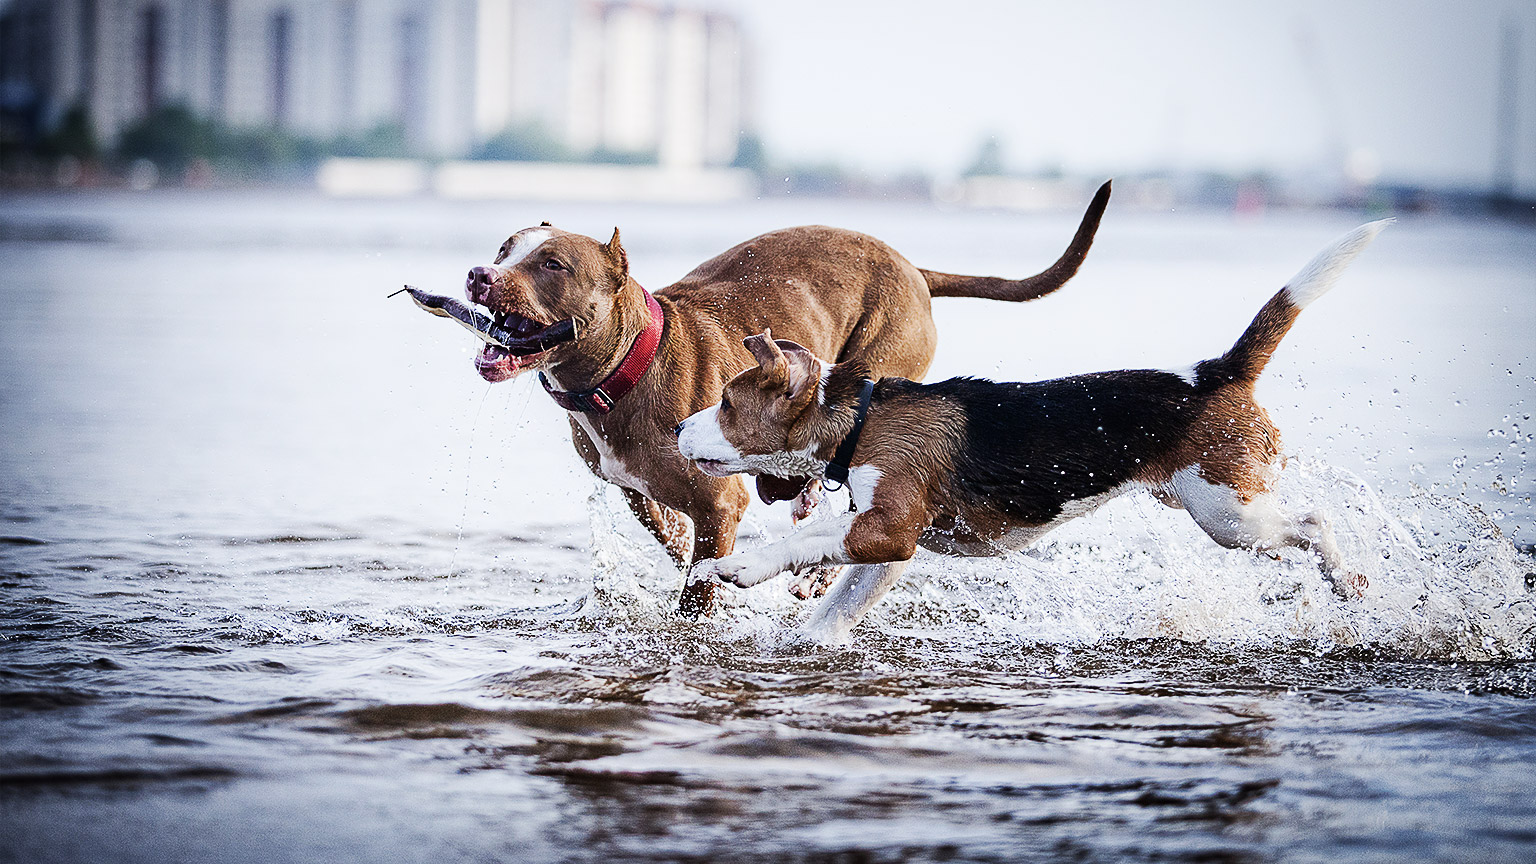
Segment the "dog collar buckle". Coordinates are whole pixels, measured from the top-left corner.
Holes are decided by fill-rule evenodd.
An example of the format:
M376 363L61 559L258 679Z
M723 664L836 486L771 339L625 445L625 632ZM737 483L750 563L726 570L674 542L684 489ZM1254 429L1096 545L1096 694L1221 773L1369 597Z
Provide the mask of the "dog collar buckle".
M542 372L539 375L541 384L558 405L566 410L581 413L592 413L601 415L610 413L616 401L614 397L604 390L601 386L587 391L562 391L554 389Z
M582 395L587 403L585 410L599 414L607 414L612 410L615 400L600 387Z

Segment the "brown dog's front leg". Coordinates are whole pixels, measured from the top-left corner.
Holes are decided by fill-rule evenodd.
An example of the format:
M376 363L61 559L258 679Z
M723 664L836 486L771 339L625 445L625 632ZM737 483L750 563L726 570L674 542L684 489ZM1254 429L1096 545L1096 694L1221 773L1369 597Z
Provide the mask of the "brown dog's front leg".
M686 570L692 560L692 547L691 522L685 514L661 504L631 489L620 487L627 504L641 524L661 543L677 567Z
M678 614L686 618L695 619L711 615L714 609L716 586L707 580L685 581L679 601Z
M750 500L739 476L713 481L714 499L704 512L691 512L695 530L692 565L697 565L700 561L725 557L732 553L740 520ZM710 615L714 610L716 585L710 581L693 581L690 576L695 569L691 566L685 577L678 612L691 619Z
M685 579L678 610L680 615L690 618L704 617L713 613L717 585L710 580L692 580L690 567ZM722 536L718 526L711 526L710 533L705 534L702 526L699 536L695 538L693 561L694 566L704 560L720 558L730 554L734 545L734 523L729 532Z

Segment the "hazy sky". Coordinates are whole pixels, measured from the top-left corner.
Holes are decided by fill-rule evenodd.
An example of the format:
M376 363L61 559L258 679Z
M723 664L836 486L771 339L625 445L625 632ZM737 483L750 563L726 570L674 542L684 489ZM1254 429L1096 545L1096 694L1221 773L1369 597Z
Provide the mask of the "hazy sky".
M1387 179L1486 186L1493 175L1502 20L1512 20L1520 29L1517 172L1520 189L1536 194L1536 0L1147 0L1077 0L1073 2L777 0L709 0L705 5L737 12L753 39L755 105L759 127L773 156L794 161L834 161L883 173L917 167L942 176L956 174L971 161L985 135L998 135L1009 167L1028 171L1048 167L1105 175L1161 165L1230 170L1315 171L1353 154L1357 165Z

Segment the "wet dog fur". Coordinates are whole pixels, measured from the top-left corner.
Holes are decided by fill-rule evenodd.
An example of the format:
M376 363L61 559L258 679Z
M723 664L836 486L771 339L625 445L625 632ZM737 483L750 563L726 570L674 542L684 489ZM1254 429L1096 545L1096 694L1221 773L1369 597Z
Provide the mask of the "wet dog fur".
M672 429L684 418L719 400L723 386L751 357L741 340L769 327L820 355L861 365L875 373L921 378L932 358L937 338L929 306L932 297L963 296L1023 302L1053 292L1073 276L1090 247L1111 190L1107 182L1095 195L1065 253L1051 267L1025 280L962 276L919 269L879 240L850 231L816 226L778 230L747 241L706 262L674 284L654 293L666 320L656 358L636 387L606 414L569 413L574 445L593 473L621 487L630 509L681 567L730 554L749 497L740 479L707 476L678 454ZM518 333L570 317L577 320L579 339L521 359L490 345L475 359L478 372L489 381L504 381L532 368L541 371L561 391L586 391L614 370L650 320L644 291L632 277L617 229L607 244L545 224L517 232L503 244L493 263L471 269L465 286L470 300L487 308L500 327ZM706 615L713 605L713 582L684 583L678 609L688 616ZM766 476L758 487L764 496L792 497L806 485L803 477L780 481Z
M1230 350L1183 373L1149 370L1112 371L1032 383L1002 383L963 377L926 385L897 377L879 378L851 463L848 484L857 513L814 523L782 540L696 566L691 576L746 588L785 571L831 564L856 564L836 584L805 627L815 638L838 641L889 588L919 546L948 555L997 555L1026 546L1055 527L1131 489L1146 489L1170 507L1182 508L1220 546L1270 552L1289 546L1314 552L1323 573L1343 597L1364 589L1364 577L1347 572L1324 513L1282 513L1270 489L1280 462L1279 432L1254 399L1254 383L1302 308L1321 296L1388 222L1361 226L1326 249L1266 303ZM821 472L854 424L860 390L873 371L855 360L828 364L800 345L763 332L744 341L757 362L726 385L720 404L699 412L679 426L679 451L710 474Z

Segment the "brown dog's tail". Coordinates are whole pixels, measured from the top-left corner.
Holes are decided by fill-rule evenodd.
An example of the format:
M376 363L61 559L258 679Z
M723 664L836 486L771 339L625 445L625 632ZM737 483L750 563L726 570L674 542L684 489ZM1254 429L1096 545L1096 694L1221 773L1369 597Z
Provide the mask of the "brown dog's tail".
M1385 219L1363 225L1346 234L1320 253L1265 304L1231 349L1219 358L1196 365L1196 388L1203 390L1239 383L1250 386L1259 376L1302 309L1328 291L1351 261L1394 219Z
M1106 181L1098 190L1086 211L1074 237L1063 255L1049 268L1031 277L1015 280L992 277L975 277L920 270L926 280L932 297L970 297L1018 302L1032 300L1046 295L1058 289L1074 276L1091 246L1111 193L1111 181Z

